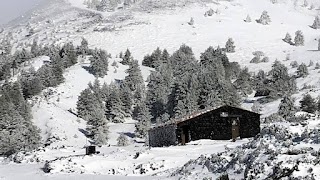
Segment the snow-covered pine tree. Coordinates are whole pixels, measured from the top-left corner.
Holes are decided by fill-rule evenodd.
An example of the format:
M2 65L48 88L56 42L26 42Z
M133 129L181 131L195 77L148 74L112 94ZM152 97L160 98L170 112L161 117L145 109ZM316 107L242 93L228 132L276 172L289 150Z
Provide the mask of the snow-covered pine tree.
M226 52L231 53L235 52L235 48L233 39L231 38L230 37L226 43L225 48Z
M103 102L103 98L102 89L100 83L101 82L97 79L95 79L93 83L93 85L90 81L88 85L88 86L92 91L93 95L97 98L95 99L101 103Z
M125 78L125 80L132 92L136 91L138 85L139 86L144 86L144 82L140 68L137 60L133 60L129 63L129 67L126 71L127 75Z
M309 113L314 113L316 110L317 109L315 99L313 98L312 97L310 94L305 94L300 102L300 106L301 110Z
M20 81L24 97L28 98L35 95L39 94L42 91L43 87L43 86L39 77L38 75L37 77L37 73L33 67L32 67L28 69L30 70L24 71L23 71L20 73L19 80Z
M186 93L186 113L190 114L198 110L199 109L198 104L200 92L200 86L198 78L198 74L197 73L193 73L195 74L190 75L188 82L188 89Z
M161 59L162 64L172 65L171 64L170 59L170 55L166 49L165 48L162 52Z
M90 69L93 74L97 77L105 77L103 76L107 75L108 67L108 55L106 51L100 49L100 50L95 49L92 55L92 57L90 57Z
M297 69L297 77L301 77L306 78L304 77L308 76L309 72L308 74L308 69L306 65L306 64L303 63L299 65Z
M317 62L315 66L315 69L320 69L320 64Z
M21 88L19 86L17 82L13 84L7 84L3 85L0 97L0 155L10 155L19 151L29 151L34 149L38 147L40 143L40 130L35 126L33 124L31 120L32 117L30 107L27 102L23 97Z
M312 60L310 60L309 63L308 67L312 67L314 64Z
M148 131L150 128L151 120L151 116L149 110L149 109L144 101L137 105L135 109L136 113L137 114L135 118L137 121L137 123L135 125L135 136L139 137L140 138L144 138L148 135Z
M122 133L123 134L119 134L121 135L117 138L117 146L122 146L120 147L127 146L129 145L129 141L127 137L127 136Z
M89 51L88 43L87 39L83 38L82 39L81 44L82 45L78 46L77 50L78 48L78 54L82 55L83 56L87 55Z
M108 134L109 132L106 118L105 113L101 106L100 105L96 103L94 106L93 110L88 113L91 115L87 116L87 126L86 130L88 131L88 135L93 138L92 139L96 145L105 145L107 142L108 138Z
M74 46L72 42L70 42L65 44L64 44L59 53L60 57L63 58L64 67L66 68L70 67L75 64L77 63L77 53Z
M77 105L78 117L85 119L83 120L87 120L90 118L91 114L98 105L99 101L98 102L95 96L90 88L86 88L86 89L82 91L78 97Z
M105 100L106 104L106 115L107 119L111 122L117 123L121 123L124 122L125 114L125 113L123 110L123 104L120 97L120 93L118 85L111 83L109 86L110 90L110 94L108 98Z
M49 65L44 65L38 69L37 73L38 79L42 80L41 81L41 84L45 87L53 87L57 85L58 84L55 78L54 77L52 70L52 67Z
M158 46L157 49L153 51L154 52L150 55L146 55L143 60L142 63L142 65L154 68L160 66L158 65L162 64L162 57L161 59L162 55L162 52Z
M271 21L270 17L269 16L267 11L263 11L261 17L260 15L260 19L257 20L257 22L264 25L268 25Z
M304 38L303 34L301 30L298 30L297 32L296 30L294 42L295 46L303 46L304 44Z
M267 85L269 90L270 90L270 94L269 96L273 98L278 98L286 94L287 95L289 95L295 92L296 92L297 89L295 79L289 76L287 67L278 61L276 60L273 64L271 69L268 74L269 74L271 82L272 83Z
M173 69L173 73L175 80L173 84L173 89L170 96L169 105L167 106L171 107L169 111L171 115L176 117L180 116L185 115L186 111L186 98L188 90L188 82L192 75L198 72L199 66L197 63L191 48L189 46L183 45L177 50L177 51L173 53L171 63L172 61ZM170 104L171 102L172 104L171 106Z
M152 122L155 122L157 118L161 117L167 110L167 104L171 105L172 104L168 102L168 97L171 92L171 85L173 80L172 67L166 64L164 64L159 67L159 71L151 71L151 72L148 78L147 92L146 93L148 107L149 107L151 112L152 118Z
M200 96L199 105L201 108L216 107L225 104L231 105L238 106L239 100L239 96L235 89L231 83L230 78L226 73L225 67L228 67L229 62L227 57L222 54L220 49L215 50L210 46L205 52L201 54L200 59L200 68L201 68L199 76L199 81L201 86L200 91Z
M251 76L247 67L245 67L240 73L237 79L234 83L234 84L238 90L239 91L240 91L242 95L246 96L250 94L252 94L253 90L252 89L252 83Z
M286 120L291 118L295 115L296 109L294 106L294 99L293 101L292 97L285 95L282 99L279 105L278 110L278 114L285 119L286 119Z
M293 44L291 35L288 33L286 33L286 35L284 39L282 40L285 42L291 44Z
M38 44L36 39L34 39L32 45L31 46L31 50L30 50L32 57L36 57L39 56L40 50L40 48Z
M129 49L127 49L123 57L122 56L122 61L119 62L124 65L129 65L132 60L133 62L133 58Z
M248 14L246 18L244 21L247 22L251 22L251 18Z
M311 27L315 29L320 29L320 20L319 16L316 16L312 26Z
M130 117L132 114L134 102L133 92L131 90L127 82L125 80L120 84L119 88L120 98L123 105L122 108L123 108L122 111L125 112L124 116L126 117Z

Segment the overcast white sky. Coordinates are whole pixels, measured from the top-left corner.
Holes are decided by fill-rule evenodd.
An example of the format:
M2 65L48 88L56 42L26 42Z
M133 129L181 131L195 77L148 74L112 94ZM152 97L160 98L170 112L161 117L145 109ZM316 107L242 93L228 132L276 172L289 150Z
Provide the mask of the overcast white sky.
M44 1L42 0L0 0L0 25L4 24L16 18L34 7L41 1Z

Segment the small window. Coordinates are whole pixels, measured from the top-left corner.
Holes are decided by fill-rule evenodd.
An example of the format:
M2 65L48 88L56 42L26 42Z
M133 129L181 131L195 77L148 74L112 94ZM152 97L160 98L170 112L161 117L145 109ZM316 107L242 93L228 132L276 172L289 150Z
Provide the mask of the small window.
M228 117L228 112L221 112L220 115L222 117Z

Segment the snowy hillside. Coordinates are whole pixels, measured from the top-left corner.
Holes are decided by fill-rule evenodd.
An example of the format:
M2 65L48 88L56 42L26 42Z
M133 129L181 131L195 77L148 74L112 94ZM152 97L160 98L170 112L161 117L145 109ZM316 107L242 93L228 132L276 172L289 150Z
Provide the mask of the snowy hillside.
M101 48L111 54L109 64L115 61L119 67L110 66L107 75L99 79L101 83L124 79L128 66L120 63L119 53L129 49L136 60L141 64L144 56L151 53L158 47L165 49L171 54L183 44L190 46L198 60L202 52L210 46L217 47L224 47L228 38L233 38L236 48L234 53L227 53L230 62L238 62L242 68L246 66L254 74L260 70L269 71L276 59L288 67L290 75L294 75L297 69L289 65L293 62L308 64L311 60L314 64L308 68L309 76L297 78L298 91L294 95L296 107L305 93L309 92L315 99L320 93L320 70L315 68L315 63L320 63L318 45L320 30L311 28L315 17L320 14L320 2L316 0L308 0L308 7L303 6L304 0L277 0L277 4L269 0L193 0L140 0L128 7L122 7L110 12L101 12L87 8L81 0L54 0L43 4L33 12L9 24L0 35L0 40L11 34L14 40L13 49L31 45L35 38L41 45L54 43L60 46L68 41L79 45L82 38L88 39L90 49ZM76 103L81 92L88 87L88 82L93 82L96 78L85 69L91 64L87 57L78 57L78 63L66 69L63 75L66 81L56 87L43 90L41 94L32 98L32 119L36 126L40 128L43 147L31 153L17 155L14 160L0 157L0 179L45 179L197 179L210 178L214 179L227 172L231 178L240 179L246 174L251 174L253 179L263 179L276 177L272 168L279 167L282 171L286 167L294 171L292 177L301 178L309 175L316 179L320 178L318 133L320 125L320 119L314 115L302 123L290 122L262 123L262 137L237 140L236 142L226 141L202 140L191 142L184 146L175 146L150 149L144 145L144 140L134 136L136 121L126 117L125 123L109 123L110 138L107 145L96 148L101 153L85 157L85 146L90 143L85 135L86 121L76 116ZM304 46L292 46L282 40L288 31L293 37L296 30L302 30L304 37ZM263 118L277 112L280 99L263 105L261 113ZM271 60L261 63L250 63L256 51L261 51ZM45 56L34 58L25 68L32 66L38 69L49 59ZM254 21L260 17L263 11L267 11L272 22L266 26ZM125 147L117 147L117 139L122 133L129 138L129 145ZM252 93L241 106L249 110L253 104L250 100L255 99ZM140 66L144 80L146 81L152 68ZM256 171L245 172L245 167L256 166ZM210 8L216 12L211 16L203 16ZM251 18L252 22L244 22L248 14ZM190 17L194 19L194 24L189 26ZM294 166L300 170L294 170Z

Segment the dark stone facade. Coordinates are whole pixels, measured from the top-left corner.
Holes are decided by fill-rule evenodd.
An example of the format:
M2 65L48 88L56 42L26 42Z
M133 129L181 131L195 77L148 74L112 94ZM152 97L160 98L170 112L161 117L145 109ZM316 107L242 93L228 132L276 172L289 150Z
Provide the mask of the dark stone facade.
M236 139L237 137L244 138L253 137L260 133L260 114L249 111L239 108L228 106L222 106L222 107L191 117L182 121L178 121L170 125L152 128L149 132L149 142L151 147L157 147L173 145L180 144L184 144L188 142L201 139L224 140Z

